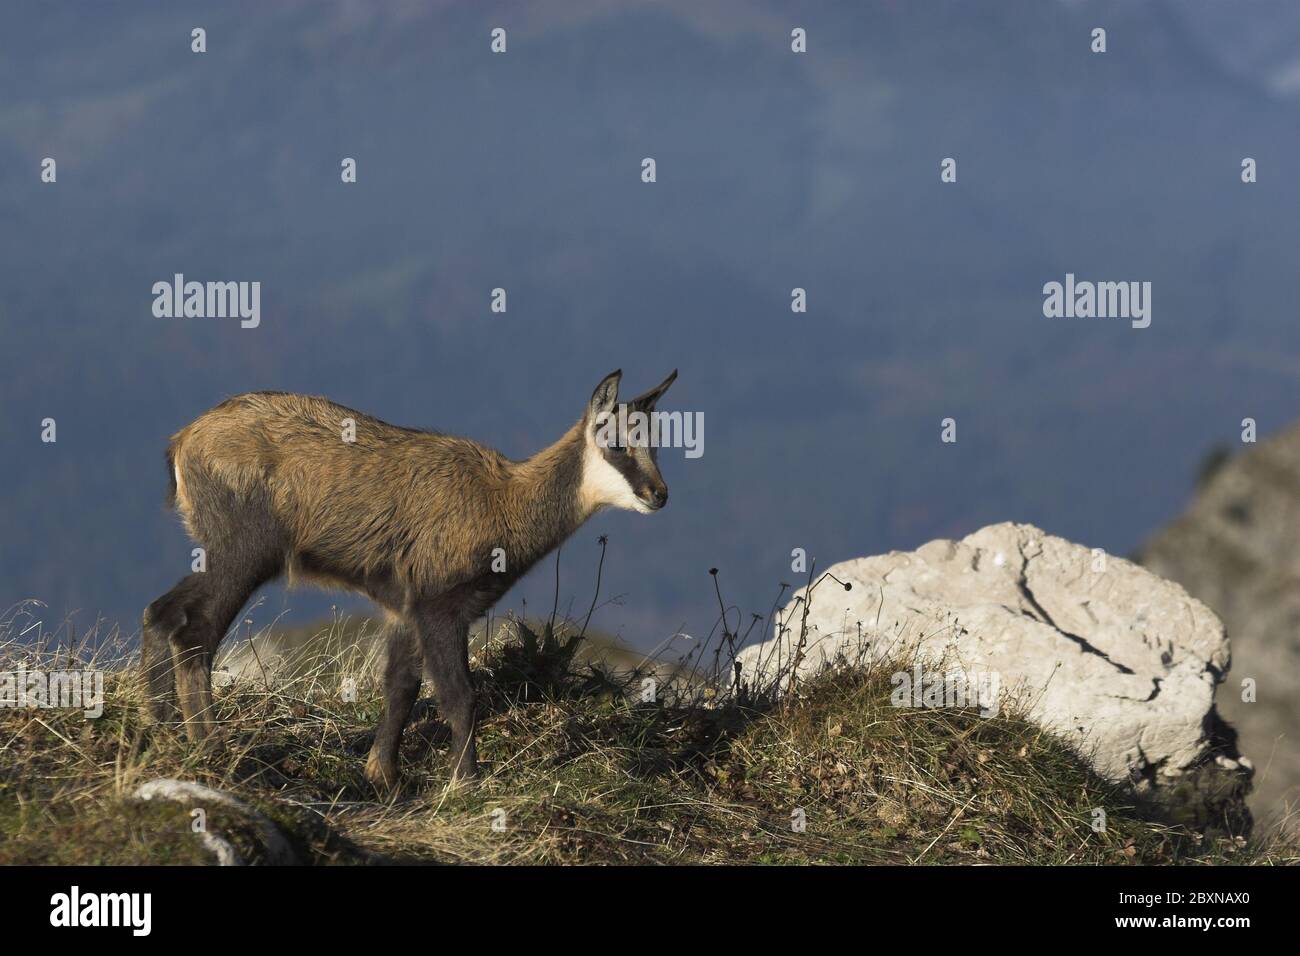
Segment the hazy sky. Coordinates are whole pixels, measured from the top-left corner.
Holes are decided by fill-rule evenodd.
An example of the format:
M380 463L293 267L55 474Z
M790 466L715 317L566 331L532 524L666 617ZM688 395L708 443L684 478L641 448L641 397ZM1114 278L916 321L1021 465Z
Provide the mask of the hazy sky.
M0 605L35 597L85 628L100 614L135 630L140 610L188 570L190 544L163 505L167 436L230 394L264 388L321 393L395 423L468 434L521 458L557 438L578 416L598 379L617 366L637 391L681 369L664 407L704 414L704 456L660 455L672 502L661 514L598 516L564 548L563 601L585 611L602 534L610 535L604 593L624 596L596 622L642 646L710 628L717 609L707 569L719 566L728 600L764 613L798 546L825 565L1015 519L1121 555L1182 507L1201 456L1252 416L1265 435L1294 418L1300 373L1296 93L1300 13L1290 4L1182 4L1017 2L622 4L213 3L9 5L0 32L0 324L6 362L0 382ZM179 272L191 279L261 282L260 321L155 318L151 286ZM1150 283L1151 320L1045 318L1043 285L1081 280ZM318 615L332 598L270 589L254 620ZM550 609L549 563L504 602ZM490 52L490 29L507 28L507 53ZM358 182L340 182L342 158L357 159ZM190 52L193 27L207 29L207 53ZM808 52L791 52L792 28L807 29ZM507 313L489 311L495 287L508 291ZM1090 52L1094 27L1107 29L1107 52ZM57 183L41 182L43 158L57 160ZM1245 157L1257 160L1258 182L1240 181ZM793 288L807 290L807 312L791 312ZM643 158L656 159L657 182L641 182ZM57 442L40 441L44 418L57 421ZM943 159L956 159L956 182L940 181ZM955 419L957 442L941 442L943 419Z

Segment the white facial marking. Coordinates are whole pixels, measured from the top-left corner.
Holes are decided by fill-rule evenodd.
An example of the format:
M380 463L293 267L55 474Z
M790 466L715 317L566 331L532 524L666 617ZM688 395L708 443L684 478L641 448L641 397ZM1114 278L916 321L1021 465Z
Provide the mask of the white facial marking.
M604 458L600 448L596 443L593 434L589 431L583 458L582 476L579 499L585 510L593 512L604 507L613 507L636 511L640 513L650 513L653 509L640 500L622 474Z

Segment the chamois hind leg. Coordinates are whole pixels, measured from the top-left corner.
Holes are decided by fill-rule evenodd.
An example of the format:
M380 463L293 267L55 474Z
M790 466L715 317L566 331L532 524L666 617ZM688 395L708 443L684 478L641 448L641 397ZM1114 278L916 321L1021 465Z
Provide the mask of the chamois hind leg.
M182 466L187 504L187 519L193 535L206 549L207 570L192 575L183 582L194 594L185 603L184 622L169 636L182 717L191 740L202 740L212 729L211 667L214 656L232 621L256 589L282 572L286 553L286 538L264 493L255 491L236 492L202 468Z
M142 617L142 661L148 698L146 702L146 716L158 722L174 721L177 717L175 677L171 639L188 621L190 606L199 600L202 583L200 574L191 574L148 606Z
M390 616L385 628L386 662L384 681L385 706L365 768L365 777L381 794L395 787L398 781L398 756L402 734L418 696L421 682L420 654L415 637L415 630L410 621Z
M469 621L454 604L445 601L432 603L420 609L417 614L424 669L433 684L439 711L451 727L451 757L453 781L474 778L478 775L475 735L476 713L475 698L468 662L468 637Z
M187 733L191 740L200 741L212 731L211 709L212 705L211 668L216 651L232 622L254 591L269 578L265 573L243 569L237 572L228 569L239 567L236 562L214 562L207 572L191 576L201 579L198 598L187 607L186 621L170 638L180 706ZM229 571L223 574L221 568L223 564Z

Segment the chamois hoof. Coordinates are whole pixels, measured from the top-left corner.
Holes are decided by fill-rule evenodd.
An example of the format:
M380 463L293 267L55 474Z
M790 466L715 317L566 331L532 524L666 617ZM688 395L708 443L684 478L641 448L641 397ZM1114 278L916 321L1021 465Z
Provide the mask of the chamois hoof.
M383 762L377 755L372 753L368 756L365 767L364 776L381 798L392 795L398 789L400 778L396 765Z

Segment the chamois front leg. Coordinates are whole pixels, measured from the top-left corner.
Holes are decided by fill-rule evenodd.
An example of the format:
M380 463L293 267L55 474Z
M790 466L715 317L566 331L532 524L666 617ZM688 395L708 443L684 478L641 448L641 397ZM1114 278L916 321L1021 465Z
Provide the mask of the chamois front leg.
M384 681L384 709L365 767L366 778L382 794L394 789L398 782L398 757L402 734L417 698L421 682L421 652L415 639L415 629L409 621L392 618L386 626L386 665Z
M454 606L434 603L423 608L417 615L425 672L433 684L440 713L451 727L451 761L453 782L476 778L478 773L475 736L476 722L476 708L468 661L468 622Z

